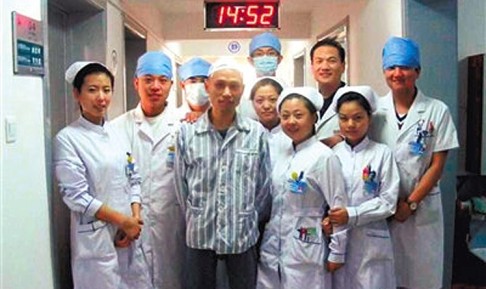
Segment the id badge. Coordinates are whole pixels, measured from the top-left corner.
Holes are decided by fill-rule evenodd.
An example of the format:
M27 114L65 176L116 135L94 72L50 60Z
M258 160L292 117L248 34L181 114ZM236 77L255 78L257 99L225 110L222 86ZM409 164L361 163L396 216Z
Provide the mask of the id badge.
M418 122L416 130L415 135L416 136L414 141L409 142L409 147L410 153L416 156L421 156L425 153L427 146L428 139L432 137L435 128L432 122L429 122L427 126L425 128L425 119L424 121L423 119Z
M127 163L125 167L125 173L127 177L131 177L135 172L135 160L131 153L128 152L126 153L127 157Z
M289 188L290 192L297 194L303 194L305 193L307 188L307 184L304 179L304 173L302 170L301 173L297 175L297 172L292 172L290 179L288 181Z
M167 150L166 161L166 163L167 167L172 168L174 167L175 157L175 146L171 145L173 146L169 146Z
M318 232L318 228L314 227L299 227L301 228L297 228L294 232L294 238L298 239L306 243L319 244L321 243L320 240Z
M376 179L376 171L371 169L371 165L369 165L364 168L362 173L363 187L366 193L368 194L375 195L377 194L379 185Z

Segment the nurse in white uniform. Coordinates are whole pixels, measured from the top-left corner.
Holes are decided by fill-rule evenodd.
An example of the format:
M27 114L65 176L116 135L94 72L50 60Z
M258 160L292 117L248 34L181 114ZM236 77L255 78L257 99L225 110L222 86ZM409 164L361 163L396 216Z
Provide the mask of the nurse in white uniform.
M267 131L270 154L270 158L272 163L272 167L278 157L276 155L279 151L278 147L279 145L291 142L291 140L282 130L280 123L280 119L277 110L277 100L284 87L286 87L282 80L272 76L266 76L259 78L253 86L250 93L250 100L261 124L262 124Z
M304 288L332 288L331 272L338 269L344 264L346 251L347 234L345 226L335 226L329 241L324 235L320 225L328 205L332 208L345 206L347 201L341 169L337 158L330 149L316 139L314 125L318 118L317 113L323 103L322 97L315 88L309 87L285 88L277 102L283 131L293 140L282 148L282 153L277 160L272 174L273 192L272 210L270 222L266 226L261 247L261 259L258 267L257 288L283 288L287 289Z
M73 94L81 110L81 117L60 131L54 139L54 158L55 172L64 201L71 210L71 243L72 271L74 287L78 289L87 289L128 288L123 273L127 267L126 259L127 251L135 250L134 240L139 237L142 227L142 221L140 217L140 179L135 168L135 162L128 147L105 120L104 116L111 100L114 77L103 64L95 62L76 62L70 66L66 72L66 80L73 85Z
M348 198L348 205L344 207L331 209L329 217L331 224L350 225L346 265L334 274L334 289L366 289L370 288L385 289L395 289L396 287L391 237L386 219L395 212L399 186L399 177L398 170L391 151L387 146L370 140L367 135L372 118L372 114L376 109L377 98L375 92L368 86L350 86L339 89L334 98L331 108L338 113L340 130L345 140L332 148L341 162Z
M457 133L447 106L441 101L426 96L415 86L421 71L418 44L407 38L391 37L383 48L383 67L385 79L391 91L379 101L377 113L373 121L372 138L389 146L393 152L400 172L400 183L399 200L394 218L390 225L395 255L397 286L402 288L425 289L433 289L442 288L444 240L442 207L439 182L447 157L448 151L458 147Z

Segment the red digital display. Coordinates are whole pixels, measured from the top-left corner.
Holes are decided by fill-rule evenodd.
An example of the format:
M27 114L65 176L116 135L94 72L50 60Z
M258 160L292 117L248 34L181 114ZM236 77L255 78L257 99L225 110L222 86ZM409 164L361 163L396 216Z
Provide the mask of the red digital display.
M279 2L274 0L272 1L246 2L205 2L205 29L230 29L265 28L263 29L279 28Z

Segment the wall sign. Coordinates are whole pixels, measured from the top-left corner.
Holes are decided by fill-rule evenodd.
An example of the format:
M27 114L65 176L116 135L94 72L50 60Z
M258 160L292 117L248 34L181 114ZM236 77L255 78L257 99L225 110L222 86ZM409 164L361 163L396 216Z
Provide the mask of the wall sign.
M228 45L228 49L231 53L235 54L239 52L241 48L241 44L237 41L230 41Z
M20 14L16 12L12 12L12 27L13 61L13 69L15 74L28 75L44 75L44 54L43 33L42 24L41 22Z

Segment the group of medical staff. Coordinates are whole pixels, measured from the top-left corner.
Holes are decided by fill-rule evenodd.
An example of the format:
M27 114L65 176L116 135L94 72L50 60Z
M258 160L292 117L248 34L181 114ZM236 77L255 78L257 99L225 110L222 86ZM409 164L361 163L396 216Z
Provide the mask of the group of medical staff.
M348 86L340 80L345 68L345 51L335 39L327 38L316 42L310 52L311 68L318 87L290 87L275 74L282 57L280 41L273 33L265 32L254 37L250 43L248 60L255 69L256 82L245 86L242 69L230 59L220 59L212 64L197 56L188 61L177 70L186 103L175 111L167 109L167 100L173 81L172 60L160 51L145 52L138 60L133 83L140 100L136 108L110 121L105 118L112 97L115 78L104 64L92 61L76 61L66 70L65 78L80 109L80 117L60 131L54 139L54 166L63 200L71 211L71 246L74 288L201 289L247 288L394 289L442 289L443 253L443 222L439 182L449 151L458 147L457 133L447 106L439 100L425 96L416 85L421 70L419 45L409 38L392 37L385 43L382 53L384 79L391 91L380 98L369 85Z

